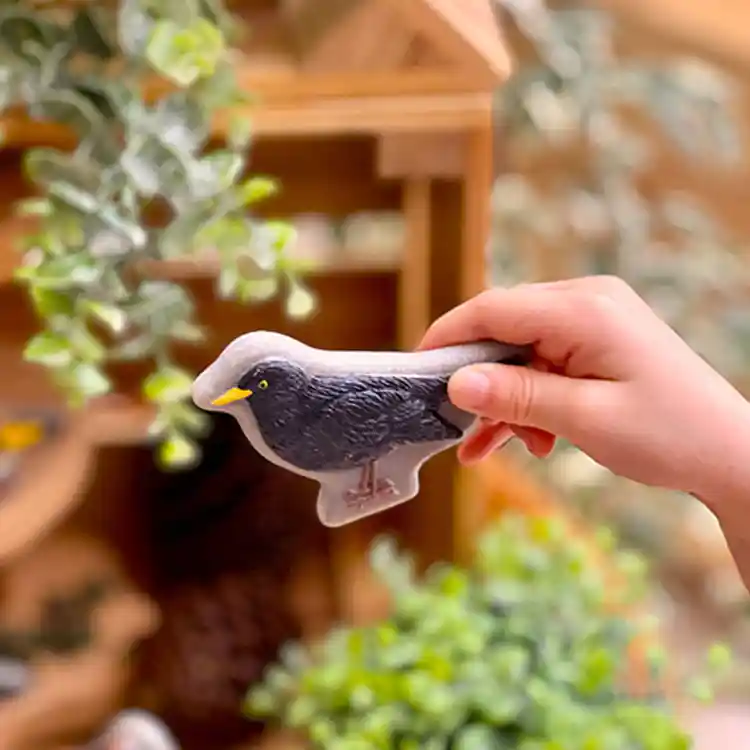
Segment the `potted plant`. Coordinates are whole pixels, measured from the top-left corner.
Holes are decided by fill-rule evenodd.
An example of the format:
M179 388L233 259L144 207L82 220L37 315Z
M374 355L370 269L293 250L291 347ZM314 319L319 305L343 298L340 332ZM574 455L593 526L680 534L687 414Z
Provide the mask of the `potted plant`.
M234 71L239 52L231 47L237 24L218 0L181 0L174 2L119 0L115 3L37 2L21 0L0 7L0 109L43 125L42 134L65 134L56 146L32 148L25 153L25 168L38 196L20 205L24 213L35 217L35 230L26 237L16 279L27 288L43 328L26 346L25 359L47 366L75 405L106 394L113 388L107 366L114 361L146 360L153 365L143 384L143 395L155 408L154 436L161 440L160 459L169 466L191 464L198 457L194 439L206 420L188 403L192 377L175 360L175 345L200 341L204 335L194 319L194 302L180 283L143 273L155 263L194 257L210 250L218 262L217 289L221 296L247 302L266 300L283 287L287 292L287 312L294 317L310 313L312 299L283 255L293 233L287 223L263 221L251 213L254 205L277 190L273 178L246 174L251 131L243 117L223 117L228 124L220 133L214 127L219 112L247 110L247 94L239 89Z
M615 584L599 566L590 566L590 548L571 539L553 519L506 516L482 537L471 569L444 564L431 568L423 578L416 577L413 562L386 539L373 544L372 566L392 594L392 613L387 620L365 627L336 630L323 643L308 649L295 645L285 649L279 664L269 668L265 682L249 691L247 710L251 716L273 718L304 733L315 746L332 750L413 749L504 750L682 750L691 744L668 708L662 651L649 647L647 684L634 693L627 676L634 645L647 627L634 616L632 606L644 596L645 571L639 556L615 550L610 534L601 534L599 544L618 566L623 578ZM711 650L710 663L715 670L727 662L728 650L718 645ZM710 697L705 676L691 686L700 698Z

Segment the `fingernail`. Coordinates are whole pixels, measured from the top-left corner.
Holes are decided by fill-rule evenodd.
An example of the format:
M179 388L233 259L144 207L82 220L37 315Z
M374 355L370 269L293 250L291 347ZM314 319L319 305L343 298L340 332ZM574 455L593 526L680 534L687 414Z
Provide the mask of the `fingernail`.
M449 384L449 396L456 406L469 410L479 409L486 403L490 390L490 381L486 374L473 368L466 368L460 370L451 377Z

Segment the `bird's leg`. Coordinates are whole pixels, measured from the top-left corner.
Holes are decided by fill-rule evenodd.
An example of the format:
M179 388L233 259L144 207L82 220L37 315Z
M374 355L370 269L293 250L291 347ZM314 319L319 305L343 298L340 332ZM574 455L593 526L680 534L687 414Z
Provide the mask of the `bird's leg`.
M356 507L362 507L367 501L375 499L378 495L385 494L394 494L396 490L393 482L386 478L376 478L376 461L370 461L363 467L358 486L347 491L346 496L347 502Z

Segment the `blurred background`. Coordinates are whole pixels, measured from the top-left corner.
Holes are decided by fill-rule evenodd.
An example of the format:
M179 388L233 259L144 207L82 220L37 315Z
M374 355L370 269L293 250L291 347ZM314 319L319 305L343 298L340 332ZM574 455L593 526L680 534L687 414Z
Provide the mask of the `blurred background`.
M280 330L321 349L410 349L435 317L488 286L602 273L625 278L693 347L742 390L750 385L749 126L750 5L738 0L554 2L539 0L265 0L150 2L146 0L2 0L0 4L0 238L0 750L72 750L76 748L240 748L313 744L342 750L397 746L345 743L277 731L243 714L243 701L290 639L320 640L340 621L356 627L387 619L390 604L368 563L368 548L380 532L389 532L425 566L442 560L469 566L479 535L508 513L562 520L587 540L601 524L647 560L651 572L643 605L662 622L661 641L679 673L697 671L715 640L731 645L734 660L718 682L713 707L676 703L700 750L750 740L749 602L714 517L692 498L622 481L567 444L541 463L513 443L483 466L465 470L447 453L426 465L418 499L342 529L325 529L314 515L316 487L265 462L249 447L233 419L202 415L189 404L190 382L236 335L256 329ZM684 747L679 744L606 744L602 750ZM607 554L590 564L605 573L611 568Z

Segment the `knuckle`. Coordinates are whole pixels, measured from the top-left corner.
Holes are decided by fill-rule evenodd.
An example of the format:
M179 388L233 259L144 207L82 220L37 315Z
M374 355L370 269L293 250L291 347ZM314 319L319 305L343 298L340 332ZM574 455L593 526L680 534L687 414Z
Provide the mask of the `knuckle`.
M613 275L603 275L595 278L596 286L601 293L616 300L626 299L631 297L634 293L630 285L621 278Z
M591 320L606 320L612 317L621 305L618 298L604 292L600 288L593 287L585 290L580 296L577 302L580 314Z
M472 302L473 311L472 320L472 338L486 338L491 336L491 330L499 297L503 290L494 288L481 292Z
M502 415L504 419L513 424L525 424L531 416L534 404L534 380L530 372L525 368L510 367L504 369L501 387L493 389L493 398L497 407L495 410Z

